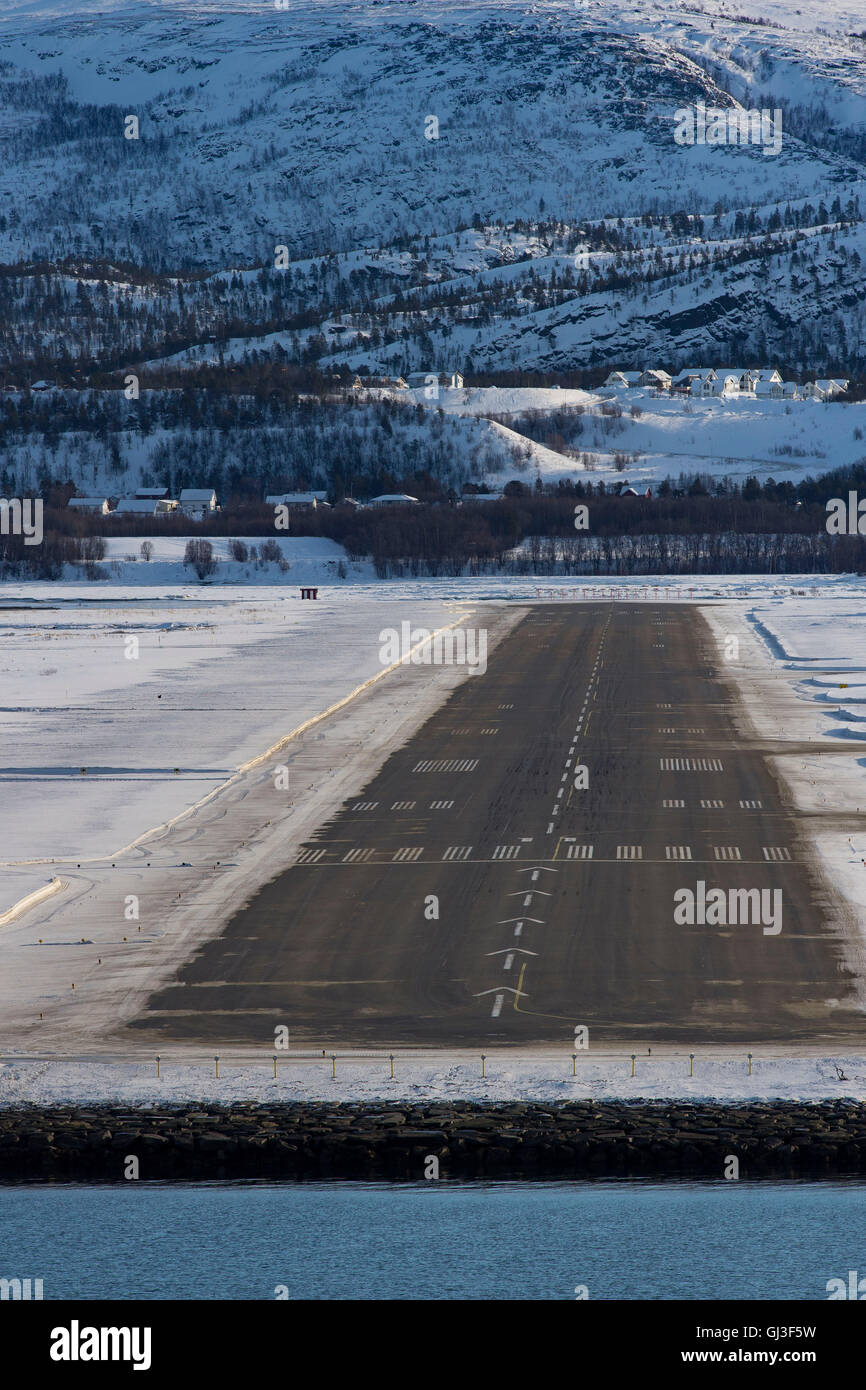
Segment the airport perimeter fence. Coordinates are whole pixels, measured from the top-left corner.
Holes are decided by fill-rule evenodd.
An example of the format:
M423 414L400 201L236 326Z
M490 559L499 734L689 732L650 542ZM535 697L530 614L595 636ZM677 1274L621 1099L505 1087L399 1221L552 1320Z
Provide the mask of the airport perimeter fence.
M346 1079L347 1070L359 1064L377 1072L384 1080L412 1079L413 1086L423 1091L423 1079L406 1075L410 1070L447 1068L465 1073L466 1079L488 1080L507 1079L516 1069L532 1074L532 1081L558 1081L575 1078L590 1069L607 1070L607 1079L643 1079L651 1081L709 1077L708 1067L725 1066L729 1075L735 1072L750 1077L758 1064L798 1066L822 1064L829 1080L866 1083L866 1059L847 1051L820 1056L813 1050L767 1051L758 1043L754 1050L697 1048L687 1051L651 1047L641 1051L613 1051L589 1048L559 1052L517 1051L510 1048L436 1050L430 1049L379 1051L344 1049L284 1050L255 1053L234 1051L115 1054L0 1053L0 1076L4 1067L55 1064L85 1065L89 1067L140 1068L157 1080L170 1079L172 1070L202 1068L214 1079L225 1078L228 1071L261 1070L271 1080L286 1079L293 1069L321 1065L323 1076L335 1080ZM845 1072L853 1063L863 1070Z

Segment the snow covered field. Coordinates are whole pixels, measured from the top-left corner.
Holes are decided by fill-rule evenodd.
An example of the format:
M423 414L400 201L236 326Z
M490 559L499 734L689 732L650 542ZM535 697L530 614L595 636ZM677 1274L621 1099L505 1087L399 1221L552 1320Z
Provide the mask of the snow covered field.
M859 954L851 964L866 979L866 746L866 585L862 580L849 596L829 603L802 595L767 594L763 601L744 605L720 604L706 611L719 642L719 663L739 684L750 720L759 733L779 743L782 750L774 762L801 810L816 816L814 839L827 877L851 905L859 931ZM820 818L835 810L864 818L864 829L858 833L822 828ZM821 744L850 744L851 753L821 751ZM725 658L725 644L734 637L739 643L731 660ZM799 745L796 753L784 753L785 741Z
M528 445L531 455L526 470L550 483L562 478L649 484L698 472L717 477L799 480L859 461L864 457L863 435L866 424L866 403L764 400L748 395L703 399L662 395L643 389L586 391L576 389L477 387L442 390L436 402L425 401L423 387L407 393L415 402L452 414L507 417L504 422L490 425L513 446ZM520 434L520 417L533 411L552 416L552 412L581 410L580 431L570 442L579 459ZM501 474L489 473L490 482L500 484L519 474L508 465ZM623 472L615 463L615 453L630 455ZM623 411L618 419L601 413L613 404ZM584 455L591 459L591 469L585 467Z
M94 604L94 586L20 585L4 587L0 629L8 656L2 726L6 753L0 914L33 890L60 879L57 893L0 927L1 1102L84 1097L233 1099L281 1095L359 1099L398 1094L552 1098L573 1095L826 1096L866 1092L866 1058L841 1060L848 1082L836 1078L836 1060L765 1052L747 1079L742 1057L707 1055L689 1079L685 1059L654 1059L632 1081L627 1058L582 1058L574 1081L568 1057L493 1055L483 1083L475 1059L427 1055L404 1060L392 1084L383 1060L340 1063L336 1084L318 1061L287 1061L275 1088L266 1063L227 1059L219 1081L207 1077L211 1060L178 1049L158 1084L146 1059L131 1061L128 1041L114 1048L112 1032L254 887L388 756L463 676L453 669L400 668L376 681L372 695L266 757L267 751L381 671L379 632L406 620L432 628L472 615L504 633L526 602L580 603L594 599L700 603L721 644L737 636L740 648L727 664L759 732L780 741L778 767L805 811L866 809L866 580L853 576L769 578L733 576L671 581L643 579L580 583L515 578L327 584L315 605L299 601L294 581L262 586L99 586ZM831 829L817 838L829 878L847 897L866 942L866 836ZM246 834L244 854L206 885L185 860L228 859L225 816L230 807L234 836ZM128 893L148 894L159 909L138 928L122 914ZM291 766L291 796L274 801L274 765ZM190 899L167 930L160 905L181 895ZM129 638L138 638L138 657L125 657ZM828 741L851 749L819 754Z
M192 1102L212 1103L293 1101L356 1102L450 1099L499 1102L516 1100L565 1101L585 1098L642 1100L671 1098L751 1100L781 1099L814 1101L845 1098L866 1099L866 1054L823 1058L754 1054L750 1076L746 1054L695 1054L693 1076L689 1077L689 1055L636 1056L634 1078L628 1053L583 1053L572 1076L572 1055L564 1049L559 1055L548 1052L516 1056L513 1051L492 1050L486 1054L484 1079L479 1055L395 1054L395 1079L391 1080L388 1054L361 1059L338 1055L334 1080L330 1055L314 1060L281 1056L275 1081L271 1055L254 1060L221 1055L217 1079L213 1056L173 1057L169 1051L161 1054L159 1081L153 1055L130 1062L85 1057L64 1061L14 1059L0 1061L0 1104L54 1104L83 1099L144 1105Z
M334 588L313 603L300 601L294 582L291 587L220 591L191 585L180 590L71 589L48 585L12 586L2 594L5 602L24 592L50 606L0 610L0 636L4 652L2 729L6 802L0 856L0 912L78 862L110 858L150 829L174 819L214 791L248 761L381 671L378 632L407 618L405 599L382 590L380 602ZM456 614L432 596L412 618L433 628L453 620ZM155 562L138 570L165 568Z

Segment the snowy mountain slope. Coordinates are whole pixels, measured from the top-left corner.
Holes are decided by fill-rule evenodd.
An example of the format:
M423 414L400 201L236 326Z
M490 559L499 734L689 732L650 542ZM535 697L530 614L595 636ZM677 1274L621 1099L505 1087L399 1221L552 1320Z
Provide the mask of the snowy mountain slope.
M521 473L528 467L529 441L504 435L490 421L467 414L429 414L409 400L330 401L265 412L260 403L246 399L232 422L223 418L218 428L192 424L175 392L145 391L134 405L119 392L88 392L83 402L74 391L51 391L37 396L39 415L20 423L24 404L17 392L0 398L0 496L15 496L44 490L50 479L75 482L80 493L114 498L128 495L140 486L164 485L174 497L184 487L211 485L225 502L234 492L253 490L257 501L270 492L313 487L362 496L395 489L396 480L413 473L457 489L465 479ZM148 412L146 428L140 411Z
M777 157L755 149L677 147L673 142L673 112L687 102L728 102L710 70L750 74L749 96L776 72L795 91L862 95L866 84L866 47L748 25L731 25L723 44L710 17L684 9L658 21L614 4L386 4L341 2L315 5L103 5L98 20L82 5L22 7L7 14L0 33L3 74L3 202L16 210L0 234L2 257L104 254L156 265L216 267L239 262L272 264L275 244L286 244L292 256L451 230L478 210L487 220L537 217L546 207L569 220L697 203L708 210L721 195L740 204L822 195L863 175L859 165L816 143L788 139ZM124 118L139 116L140 139L124 139ZM424 138L429 115L439 121L438 139ZM836 102L833 117L846 120L846 108ZM767 67L767 45L780 53Z
M524 0L290 0L285 9L261 0L7 0L0 22L0 374L14 404L19 387L46 377L70 388L120 386L130 370L142 376L141 399L105 432L65 417L52 430L34 415L0 412L0 468L8 481L75 480L113 495L156 473L187 485L354 485L340 458L346 441L360 485L425 472L448 484L528 470L554 476L588 453L601 474L632 454L646 477L736 458L746 471L821 470L820 442L804 436L805 420L760 411L754 440L739 420L688 422L650 410L616 439L588 416L585 437L560 445L513 438L512 426L424 412L381 426L324 405L315 422L295 406L236 426L218 393L244 390L221 373L206 420L220 422L212 444L196 403L166 424L153 400L179 385L156 369L228 364L345 371L393 374L422 370L578 372L570 381L593 385L606 368L773 361L799 376L866 374L866 3L748 1ZM782 150L675 143L676 110L700 101L729 108L735 101L782 108ZM847 424L834 441L841 461L852 454L854 434ZM123 136L131 115L139 121L139 139Z

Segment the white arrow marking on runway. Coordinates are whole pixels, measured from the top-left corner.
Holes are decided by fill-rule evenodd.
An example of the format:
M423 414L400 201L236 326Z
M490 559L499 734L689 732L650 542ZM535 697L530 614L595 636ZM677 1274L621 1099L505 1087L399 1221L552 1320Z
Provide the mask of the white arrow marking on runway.
M530 872L536 873L541 870L556 873L559 871L544 865L540 866L529 866L519 869L517 873Z
M539 954L525 948L504 948L504 949L486 953L489 956L494 956L500 954L510 954L516 951L517 952L533 956L537 956Z
M521 990L511 987L506 987L500 986L477 993L472 997L482 997L491 993L510 992L516 994L526 994L526 990Z

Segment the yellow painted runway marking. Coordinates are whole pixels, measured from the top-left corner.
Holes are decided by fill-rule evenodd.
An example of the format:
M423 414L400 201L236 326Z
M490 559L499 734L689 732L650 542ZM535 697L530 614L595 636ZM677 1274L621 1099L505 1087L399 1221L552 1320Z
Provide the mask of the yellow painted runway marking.
M526 963L524 962L521 967L517 989L514 998L514 1007L515 1011L519 1011L519 1000L522 990L523 981L526 969Z

